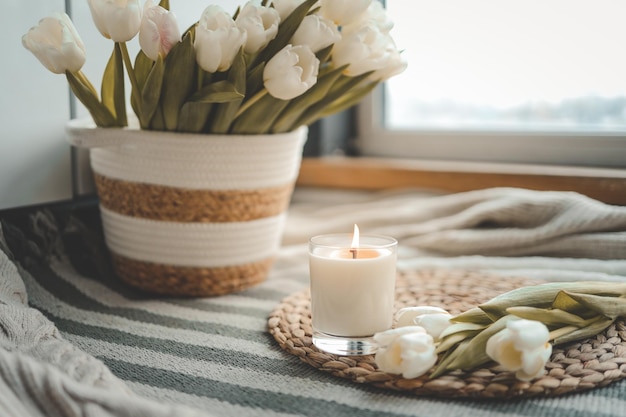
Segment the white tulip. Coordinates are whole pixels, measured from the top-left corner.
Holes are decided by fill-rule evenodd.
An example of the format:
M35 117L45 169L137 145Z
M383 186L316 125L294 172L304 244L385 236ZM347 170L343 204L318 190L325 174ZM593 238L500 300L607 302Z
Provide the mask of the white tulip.
M323 16L331 20L336 24L340 26L345 26L361 19L373 0L319 0L320 8L319 13Z
M309 46L301 45L294 46L290 44L286 46L267 62L263 74L264 85L271 96L284 100L289 100L303 94L317 82L317 77L319 69L319 61Z
M369 78L373 81L377 82L384 81L390 78L403 72L407 67L407 62L402 58L401 53L396 49L394 48L389 50L389 53L387 61L383 67L375 71Z
M383 5L378 1L372 1L366 11L359 16L359 19L352 22L348 25L344 25L342 28L342 32L346 33L355 31L364 26L375 26L383 33L388 33L393 29L394 24L388 15Z
M85 46L68 15L64 13L52 13L51 15L39 21L38 25L30 29L22 38L22 43L25 48L32 52L39 61L50 71L57 74L62 74L68 71L73 73L79 71L85 63Z
M421 327L437 341L442 332L451 324L450 319L452 316L445 310L438 307L430 306L419 306L415 307L406 307L399 310L396 314L396 327L414 326L416 325Z
M543 323L536 321L522 319L509 321L506 328L492 336L488 341L486 347L486 352L489 357L497 362L507 370L515 372L516 377L523 381L529 381L543 375L546 362L548 361L552 352L552 346L549 342L549 331Z
M330 20L318 15L307 15L303 20L290 41L296 45L306 45L310 46L313 52L317 52L322 49L340 40L341 35L337 26Z
M298 6L304 2L304 0L272 0L272 4L279 14L281 21L288 17Z
M277 35L280 18L278 11L273 8L261 6L251 1L250 1L241 9L235 20L238 27L247 33L247 37L244 48L246 53L255 53L267 45Z
M344 73L349 76L356 76L371 71L375 71L386 67L391 58L390 56L391 52L395 47L393 40L389 35L382 32L374 26L364 26L357 31L346 34L341 40L334 45L332 57L333 62L336 67L348 65Z
M142 8L139 0L88 0L88 2L95 25L103 36L111 39L116 42L125 42L131 39L138 33L141 22L142 14Z
M142 50L151 60L156 61L159 55L166 56L174 45L181 41L181 35L175 15L171 12L162 7L154 5L151 0L147 0L144 6L144 10L139 33L139 43Z
M231 16L220 7L216 5L210 5L204 11L196 28L194 46L196 53L196 59L199 66L206 71L212 73L229 69L237 53L246 40L246 33L237 26Z
M378 349L375 355L375 361L378 367L381 371L395 374L401 374L406 379L416 378L428 372L437 360L437 356L433 338L422 328L418 326L407 326L385 331L374 335L374 340L378 345Z

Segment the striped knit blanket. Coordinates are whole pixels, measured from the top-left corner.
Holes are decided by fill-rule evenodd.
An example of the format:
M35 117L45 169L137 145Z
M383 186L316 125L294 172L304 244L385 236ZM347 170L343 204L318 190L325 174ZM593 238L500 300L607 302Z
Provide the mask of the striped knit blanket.
M55 207L2 216L0 245L0 416L432 416L626 416L626 381L572 396L507 402L466 401L419 398L357 384L322 373L281 350L267 331L267 316L281 299L308 286L306 237L318 232L351 230L351 223L357 221L363 230L398 234L401 247L399 268L467 268L495 271L504 276L523 275L553 279L595 279L626 280L626 208L610 207L571 193L538 193L519 190L488 190L478 193L443 196L410 192L341 196L300 193L294 197L284 244L268 281L245 292L215 298L179 299L149 296L121 284L113 274L99 227L98 209L93 205L69 208ZM539 219L540 209L524 210L531 201L549 211ZM437 256L437 246L454 252ZM521 257L506 257L517 249ZM598 252L600 242L608 251ZM495 248L491 242L501 239Z

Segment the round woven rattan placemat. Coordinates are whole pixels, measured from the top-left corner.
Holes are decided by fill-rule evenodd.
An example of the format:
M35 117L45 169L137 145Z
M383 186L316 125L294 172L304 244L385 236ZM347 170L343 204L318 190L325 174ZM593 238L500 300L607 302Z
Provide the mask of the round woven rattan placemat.
M374 355L346 357L322 352L312 344L311 335L310 299L308 289L286 297L272 312L268 321L269 331L282 348L317 369L358 383L362 383L421 396L468 398L497 398L553 396L600 387L626 377L626 322L620 319L602 333L594 337L567 345L554 347L551 359L546 365L546 375L530 382L519 381L509 372L492 363L483 368L466 371L455 371L433 379L425 375L416 379L409 379L379 371L374 361ZM522 286L540 283L524 277L500 277L468 271L429 270L398 275L396 309L408 306L431 305L442 307L454 314L467 310L500 294Z

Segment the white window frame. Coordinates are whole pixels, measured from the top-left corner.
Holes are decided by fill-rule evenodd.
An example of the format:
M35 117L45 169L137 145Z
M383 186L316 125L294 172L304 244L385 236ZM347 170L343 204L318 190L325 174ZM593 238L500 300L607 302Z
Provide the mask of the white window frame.
M384 125L384 85L380 85L357 108L357 135L355 146L358 154L364 156L420 159L425 160L462 161L531 164L540 164L613 168L626 168L626 132L596 131L534 131L426 130L389 130Z

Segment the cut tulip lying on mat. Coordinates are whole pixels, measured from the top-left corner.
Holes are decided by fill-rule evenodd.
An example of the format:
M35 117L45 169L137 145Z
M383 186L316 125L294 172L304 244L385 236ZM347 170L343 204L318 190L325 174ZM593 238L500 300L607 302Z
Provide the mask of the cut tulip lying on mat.
M412 326L416 325L421 327L437 341L444 330L451 325L450 319L452 315L442 308L431 306L419 306L417 307L406 307L400 310L396 314L396 327Z
M548 342L549 336L549 331L543 323L536 321L521 319L508 321L505 329L490 337L486 345L486 352L489 357L497 362L507 370L515 372L516 377L523 381L529 381L545 374L545 365L552 352L552 345Z
M380 342L382 353L374 359L381 370L392 373L417 375L416 358L422 358L422 365L427 365L432 358L427 358L425 344L412 344L407 340L394 340L408 334L423 334L434 338L433 346L436 354L436 365L428 377L434 378L454 370L470 370L494 361L523 381L529 381L542 376L554 346L594 336L604 331L620 317L626 317L626 283L591 282L556 282L520 288L500 295L478 306L455 316L445 317L445 310L434 307L409 307L399 310L396 316L396 328L376 335L374 339ZM423 374L429 371L422 368ZM404 358L413 358L411 362Z
M377 333L374 337L375 342L380 346L375 356L375 360L380 370L391 373L400 374L405 378L416 378L428 372L437 360L437 356L433 339L422 327L416 326L406 326Z

